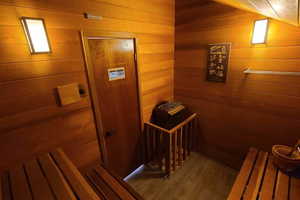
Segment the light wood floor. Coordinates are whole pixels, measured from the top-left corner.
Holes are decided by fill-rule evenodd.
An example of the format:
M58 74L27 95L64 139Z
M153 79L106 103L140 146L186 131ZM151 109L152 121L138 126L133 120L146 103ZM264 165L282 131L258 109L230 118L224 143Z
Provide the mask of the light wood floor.
M237 175L237 171L211 159L197 153L193 153L187 161L185 162L183 167L179 169L169 178L162 178L161 174L158 170L147 168L147 167L139 173L135 175L128 180L129 184L147 200L225 200L230 190Z

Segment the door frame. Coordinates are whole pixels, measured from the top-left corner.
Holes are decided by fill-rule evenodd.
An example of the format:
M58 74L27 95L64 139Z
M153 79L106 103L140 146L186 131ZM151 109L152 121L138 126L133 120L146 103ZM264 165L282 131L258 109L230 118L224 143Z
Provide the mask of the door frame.
M137 83L138 102L140 125L140 136L142 136L143 126L144 121L142 109L143 108L143 104L141 86L141 74L139 66L140 66L140 62L138 56L138 39L135 34L130 33L118 32L110 32L94 30L81 30L80 33L85 65L86 71L86 75L88 82L88 87L91 98L90 99L92 107L96 128L97 136L101 158L105 167L108 163L108 159L105 138L100 108L97 94L96 83L94 77L94 67L92 61L88 43L88 39L132 39L134 43L134 52L136 73Z

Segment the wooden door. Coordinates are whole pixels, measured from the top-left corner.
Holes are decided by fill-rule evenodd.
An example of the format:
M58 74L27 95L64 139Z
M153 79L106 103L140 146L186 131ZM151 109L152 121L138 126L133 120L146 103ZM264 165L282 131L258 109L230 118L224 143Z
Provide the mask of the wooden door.
M139 147L140 125L139 104L138 97L137 76L137 72L135 64L135 55L134 40L130 39L89 39L88 41L94 73L94 77L101 114L103 127L105 138L107 151L108 167L122 177L124 177L138 167L141 163Z

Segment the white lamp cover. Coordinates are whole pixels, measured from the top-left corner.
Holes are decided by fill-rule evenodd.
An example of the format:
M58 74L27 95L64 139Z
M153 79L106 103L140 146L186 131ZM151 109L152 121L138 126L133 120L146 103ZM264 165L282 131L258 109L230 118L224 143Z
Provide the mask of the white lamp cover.
M263 20L259 20L255 21L254 26L254 28L252 38L252 44L264 44L266 41L268 29L268 25L269 21L268 19L261 19Z
M35 18L29 18L23 17L21 19L23 26L28 42L30 46L31 53L35 54L36 53L49 53L51 52L51 48L49 42L47 33L44 21L43 19Z

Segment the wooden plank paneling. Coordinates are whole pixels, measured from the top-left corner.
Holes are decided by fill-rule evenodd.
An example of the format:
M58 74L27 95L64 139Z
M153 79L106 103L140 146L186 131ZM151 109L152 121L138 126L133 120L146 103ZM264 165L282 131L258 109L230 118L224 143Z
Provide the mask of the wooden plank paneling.
M68 74L47 77L30 79L22 80L14 82L5 83L1 84L2 94L4 98L1 98L0 103L3 107L1 110L0 118L5 116L12 115L30 110L38 109L42 107L57 105L58 101L57 97L55 94L55 90L57 86L61 86L70 83L78 83L84 85L87 89L86 82L84 73L66 73ZM84 103L83 98L80 103ZM22 101L19 100L22 98Z
M142 4L138 5L133 1L129 1L123 2L123 5L117 4L121 1L117 1L114 3L110 1L90 0L86 1L78 0L69 0L62 2L58 0L49 0L42 2L35 0L29 0L25 1L21 0L15 0L10 3L6 3L9 5L24 7L35 8L39 9L56 10L63 12L67 11L69 12L81 14L87 11L101 13L101 16L109 18L125 19L135 21L152 22L166 24L172 24L175 20L171 17L174 13L172 9L172 3L168 0L164 3L158 4L152 4L153 9L149 9L149 4L144 1L144 5Z
M2 158L5 158L5 162L1 162L0 167L2 169L8 168L10 165L14 165L22 162L22 160L31 158L34 155L54 149L52 148L63 146L68 154L70 154L70 158L75 161L78 166L83 167L88 164L92 164L94 161L99 159L99 155L92 112L88 107L82 110L65 113L60 113L56 116L49 119L44 119L38 123L32 122L10 131L4 132L1 133L1 138L3 142L1 145L1 149L0 153ZM88 150L84 149L86 143L92 142L95 141L94 145L90 146L92 148ZM18 146L18 148L10 148L13 146ZM80 155L86 155L82 158ZM81 149L81 151L77 151L77 149Z
M274 20L270 21L268 40L266 45L251 45L251 34L253 27L253 20L265 17L260 15L237 9L214 2L190 2L186 0L186 4L180 2L184 6L177 6L176 15L176 22L174 86L174 93L175 99L189 105L191 109L197 111L201 117L201 138L199 147L202 151L235 167L239 167L249 147L254 145L266 151L270 151L272 145L279 143L288 145L292 145L297 139L297 134L300 110L299 100L300 96L299 77L279 76L255 75L244 76L243 72L247 67L258 70L285 71L300 71L299 65L300 59L298 54L299 42L299 28ZM232 44L227 81L224 85L206 81L207 49L207 44L228 42Z
M58 86L73 83L79 83L87 89L87 83L81 41L79 31L90 29L113 32L126 32L133 33L137 38L138 64L142 91L143 111L145 119L149 119L153 107L161 100L168 100L173 98L174 33L175 13L175 0L87 0L68 0L64 1L56 0L10 0L0 2L0 87L1 91L0 110L0 144L1 148L0 155L2 159L0 166L0 171L41 153L60 146L65 150L77 167L84 169L89 165L99 161L100 157L95 126L91 109L89 95L83 98L80 102L63 107L60 106L55 89ZM19 18L22 16L44 18L53 52L49 54L43 54L31 55ZM88 20L83 17L84 12L103 16L102 20ZM18 150L11 147L18 146Z
M281 1L279 0L214 0L221 3L228 4L228 5L242 9L248 10L252 12L260 13L260 14L280 20L287 22L294 25L298 25L298 17L299 13L298 6L298 0Z
M136 21L130 21L130 20L105 17L100 21L90 20L85 20L82 13L60 12L55 11L51 10L35 9L24 7L0 6L0 11L4 11L0 16L5 15L7 20L4 25L16 26L20 24L18 17L25 16L38 17L42 17L46 20L46 24L48 28L52 28L77 29L85 28L87 29L92 26L96 29L102 29L107 31L128 32L144 33L157 34L166 34L171 35L175 28L171 25L165 24L159 24L151 23ZM62 18L65 20L58 20ZM97 13L101 13L99 10Z
M20 62L0 64L0 78L2 82L10 81L21 80L40 77L57 75L61 74L81 72L84 73L84 65L82 61L80 60L42 60L44 61L26 62Z

